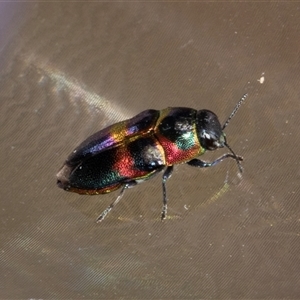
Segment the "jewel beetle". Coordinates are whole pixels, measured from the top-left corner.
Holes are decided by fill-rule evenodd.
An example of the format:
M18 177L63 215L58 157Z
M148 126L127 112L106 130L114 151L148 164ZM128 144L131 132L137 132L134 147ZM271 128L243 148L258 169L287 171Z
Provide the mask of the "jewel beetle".
M64 190L80 194L95 195L109 193L121 188L119 195L97 218L97 222L101 222L122 197L126 189L151 178L163 170L162 182L163 204L161 215L162 220L166 218L167 210L167 201L166 182L170 177L176 164L186 163L191 166L202 168L214 166L226 158L235 159L241 173L243 171L240 163L244 158L235 154L227 142L224 130L247 96L246 93L239 101L222 127L216 114L209 110L199 110L183 107L171 107L161 110L148 109L130 119L116 123L94 134L81 143L69 156L60 170L57 174L57 185ZM211 162L206 162L196 158L204 154L206 150L212 151L226 146L230 152L223 155Z

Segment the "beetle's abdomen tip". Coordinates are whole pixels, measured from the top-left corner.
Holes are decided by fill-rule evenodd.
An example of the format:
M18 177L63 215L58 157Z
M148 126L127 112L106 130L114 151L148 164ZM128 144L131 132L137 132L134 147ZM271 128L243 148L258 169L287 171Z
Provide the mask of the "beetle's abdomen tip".
M72 171L70 167L66 165L64 165L57 174L56 176L57 180L57 186L62 189L67 190L70 188L69 180L69 176L71 172Z

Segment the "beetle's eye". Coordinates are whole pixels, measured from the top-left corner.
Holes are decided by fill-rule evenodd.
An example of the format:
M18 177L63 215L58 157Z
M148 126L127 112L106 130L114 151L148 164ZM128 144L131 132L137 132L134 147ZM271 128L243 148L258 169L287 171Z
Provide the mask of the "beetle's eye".
M210 150L214 150L218 148L224 147L225 138L221 128L221 126L216 115L212 112L208 110L201 110L197 112L197 131L201 146L205 149Z
M212 134L210 134L204 130L201 133L200 138L200 142L203 147L208 150L214 150L219 147L220 147L220 144L216 136Z

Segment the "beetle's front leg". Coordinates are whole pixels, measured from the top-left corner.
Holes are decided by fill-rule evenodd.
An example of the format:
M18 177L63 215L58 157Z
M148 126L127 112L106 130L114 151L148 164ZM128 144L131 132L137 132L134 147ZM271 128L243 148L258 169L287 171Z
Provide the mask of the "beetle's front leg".
M202 168L209 167L213 166L217 164L226 158L232 158L238 161L243 161L243 158L240 156L234 156L234 155L230 153L226 153L228 154L225 154L215 160L211 162L206 162L199 159L193 159L186 163L191 166L198 167Z
M161 220L164 220L166 218L167 210L167 203L166 186L166 181L171 177L173 170L173 166L168 166L165 171L163 175L162 183L163 191L163 205L161 217Z

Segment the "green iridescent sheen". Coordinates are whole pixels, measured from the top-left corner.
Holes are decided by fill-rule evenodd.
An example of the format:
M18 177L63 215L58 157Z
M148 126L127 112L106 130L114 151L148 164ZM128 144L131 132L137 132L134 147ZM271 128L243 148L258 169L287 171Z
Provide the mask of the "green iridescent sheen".
M179 136L178 137L175 142L178 148L185 151L190 149L194 147L196 143L195 142L195 134L192 132L187 132Z

